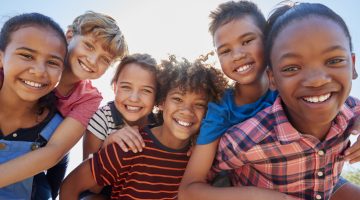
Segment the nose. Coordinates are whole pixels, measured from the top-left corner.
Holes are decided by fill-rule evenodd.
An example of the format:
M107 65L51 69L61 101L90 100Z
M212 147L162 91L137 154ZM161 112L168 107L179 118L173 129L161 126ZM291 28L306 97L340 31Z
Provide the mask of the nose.
M97 61L98 55L97 57L96 53L92 53L90 54L89 54L86 58L89 63L94 66L94 64L95 66Z
M30 68L29 71L30 73L35 75L36 76L40 77L44 75L46 71L46 64L44 63L39 63L35 65Z
M188 116L192 116L194 115L194 111L192 105L186 104L184 104L181 108L180 113L183 115Z
M130 100L134 102L137 102L139 99L139 93L136 91L132 91L129 97Z
M323 69L309 69L305 75L304 82L303 80L303 85L307 87L320 87L330 82L331 82L331 78L327 72Z
M241 59L245 57L246 53L245 54L244 49L239 47L239 48L234 49L233 53L232 54L233 60L236 61Z

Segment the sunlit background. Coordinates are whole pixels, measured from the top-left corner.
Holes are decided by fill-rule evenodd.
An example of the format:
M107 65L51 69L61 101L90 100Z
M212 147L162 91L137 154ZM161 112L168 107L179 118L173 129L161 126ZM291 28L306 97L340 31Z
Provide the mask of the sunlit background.
M26 12L38 12L49 16L59 23L65 32L65 30L75 17L89 10L105 13L116 19L127 40L129 47L130 53L148 53L155 57L158 61L170 54L172 54L192 60L201 55L213 50L212 42L210 34L208 33L209 15L210 11L215 9L217 5L226 1L218 0L126 0L63 0L59 1L29 0L14 0L2 2L0 8L0 27L9 17ZM356 0L322 0L320 1L307 1L323 3L328 6L343 17L349 27L353 40L354 52L360 56L360 28L359 24L360 16L360 1ZM101 79L94 81L94 83L102 93L104 98L102 105L113 99L113 95L110 85L110 81L113 73L113 69L109 69ZM68 171L78 165L82 158L81 143L75 146L71 152L71 161ZM267 17L269 13L280 0L254 0L258 5ZM351 94L356 97L360 98L360 80L354 80ZM346 165L345 170L349 170L360 169L360 164L355 165Z

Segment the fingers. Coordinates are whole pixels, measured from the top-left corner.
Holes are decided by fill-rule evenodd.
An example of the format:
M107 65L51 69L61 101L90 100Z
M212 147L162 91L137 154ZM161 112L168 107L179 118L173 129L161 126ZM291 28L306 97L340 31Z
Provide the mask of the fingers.
M190 157L194 148L194 146L191 146L187 152L187 156Z
M139 132L138 127L136 126L132 127L126 127L126 130L130 131L128 132L133 134L131 135L135 137L134 140L137 143L140 143L138 144L137 145L138 149L138 150L142 150L143 147L145 147L145 144L141 135Z
M360 132L360 116L357 116L357 117L354 123L351 128L351 133L354 135L358 135Z
M108 136L104 142L104 145L106 145L114 142L118 144L124 152L128 152L129 148L133 153L142 152L142 151L145 146L145 144L142 137L136 127L125 126L125 127L121 129L114 132Z
M350 164L352 164L360 161L360 137L358 137L356 142L348 149L345 152L345 160L349 161Z

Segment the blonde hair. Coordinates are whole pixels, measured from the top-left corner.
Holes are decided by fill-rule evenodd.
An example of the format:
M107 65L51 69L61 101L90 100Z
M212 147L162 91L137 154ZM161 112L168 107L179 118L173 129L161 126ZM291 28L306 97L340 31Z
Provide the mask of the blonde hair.
M101 40L103 44L103 48L110 53L115 55L117 57L122 58L128 54L128 48L126 43L125 38L117 24L115 20L111 17L107 15L101 13L97 13L92 11L87 11L86 13L76 17L72 24L68 26L68 29L73 31L73 35L81 34L79 35L93 34L96 38Z

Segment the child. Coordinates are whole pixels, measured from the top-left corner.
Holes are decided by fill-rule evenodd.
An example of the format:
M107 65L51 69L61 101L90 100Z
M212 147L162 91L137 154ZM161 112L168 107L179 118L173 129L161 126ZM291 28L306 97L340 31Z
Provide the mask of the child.
M59 82L64 66L64 62L67 51L66 40L62 30L58 24L48 17L37 13L28 13L15 16L6 21L1 30L0 37L0 67L3 73L2 86L0 90L0 164L6 168L1 168L1 181L5 177L4 173L11 167L19 171L19 166L12 165L13 159L38 151L43 147L52 136L55 129L62 120L61 116L57 113L53 105L55 98L52 91ZM2 185L0 191L0 199L46 199L50 198L50 190L42 190L44 196L38 196L34 197L35 190L41 190L44 185L39 184L38 180L45 177L43 172L39 174L7 186ZM29 167L28 163L25 167Z
M186 154L190 144L190 139L199 131L200 123L205 113L208 101L218 99L226 85L226 81L216 69L212 68L207 68L200 62L191 63L185 60L182 62L177 62L172 56L169 61L162 61L162 69L159 76L160 88L160 110L162 111L163 125L151 129L145 128L141 133L146 145L141 152L136 154L131 151L125 152L116 144L112 144L96 153L93 158L84 162L69 175L65 180L60 193L60 199L76 199L78 195L81 191L93 186L97 183L101 185L112 185L112 198L147 199L175 199L177 195L177 190L187 162L189 157Z
M111 83L113 86L115 94L115 100L100 108L98 110L90 120L84 139L84 161L91 154L97 152L100 148L105 146L118 138L129 137L129 139L125 138L124 141L130 143L132 137L137 137L142 140L140 133L130 127L136 126L141 129L148 124L151 124L155 121L148 121L148 117L152 112L156 99L156 95L158 91L158 82L155 75L158 73L158 68L155 60L149 54L133 54L123 58L118 66ZM125 145L120 138L120 146L125 153L128 150L126 145ZM113 133L122 128L122 132L118 134ZM114 135L118 135L116 137L112 137ZM115 139L109 140L111 137ZM139 140L134 140L135 142Z
M280 95L272 106L265 109L252 118L229 129L221 138L217 158L214 165L215 169L231 169L231 180L234 185L241 185L261 187L279 191L301 199L329 199L340 175L344 161L344 152L349 145L349 129L360 112L359 101L348 97L351 87L351 82L355 75L355 57L352 53L351 37L346 25L340 16L322 4L316 4L300 3L288 10L280 8L281 12L286 11L275 20L268 34L266 50L270 63L271 70L269 74L271 86L277 89ZM216 194L225 195L213 190L209 195Z
M59 99L57 106L60 112L65 118L50 140L45 147L37 151L32 152L12 162L12 166L19 166L19 168L2 165L0 167L0 187L23 179L31 176L45 169L48 169L59 161L81 137L86 129L87 124L92 115L96 112L102 98L97 89L93 87L88 79L95 79L103 75L110 64L115 57L121 57L125 55L127 51L127 47L122 34L114 19L108 16L98 13L92 12L88 12L75 19L72 25L70 25L66 33L69 54L66 59L64 72L56 91L56 95ZM51 184L56 197L59 183L65 174L66 160L59 163L63 166L58 166L54 169L47 172L57 177Z
M205 188L211 188L206 184L207 175L213 162L219 138L230 127L255 115L256 113L272 104L277 96L277 92L273 92L269 90L267 75L265 73L265 66L263 51L264 41L263 43L266 24L265 17L254 3L247 1L241 1L235 2L232 1L221 4L210 16L211 20L209 31L213 37L214 43L220 62L222 68L225 74L236 82L235 86L233 90L228 90L222 100L221 104L210 103L208 112L203 122L198 140L189 162L180 187L179 199L204 199L209 196ZM285 195L270 191L261 190L257 188L238 187L232 189L240 191L243 190L247 191L246 195L243 195L244 199L276 199L287 198ZM357 148L356 144L353 148Z
M148 117L152 112L156 99L156 94L158 90L158 84L156 78L157 70L158 72L156 61L149 54L132 54L134 55L124 57L121 61L117 69L111 82L113 86L115 94L115 100L100 108L98 110L90 120L88 127L87 133L84 138L84 161L88 156L90 154L96 152L100 149L100 147L112 142L108 141L110 137L117 130L127 126L136 126L140 128L155 121L148 122ZM126 145L120 141L119 144L124 151L128 151ZM126 131L118 136L128 136ZM133 134L135 137L139 136L139 140L143 140L140 135ZM126 130L132 131L132 128L126 128ZM103 145L104 140L107 142ZM129 142L133 140L125 140Z

